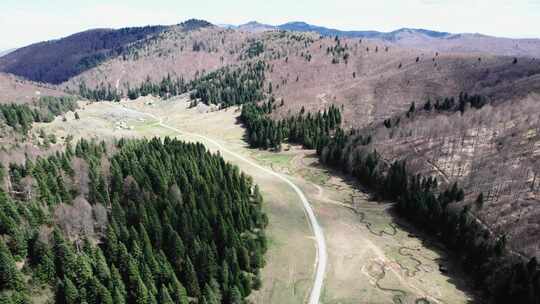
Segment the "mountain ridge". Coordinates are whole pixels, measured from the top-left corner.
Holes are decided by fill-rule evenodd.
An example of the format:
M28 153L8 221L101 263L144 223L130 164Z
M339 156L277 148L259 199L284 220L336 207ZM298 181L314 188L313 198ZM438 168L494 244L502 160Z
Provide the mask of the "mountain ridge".
M506 56L540 57L540 38L511 38L487 35L480 33L455 33L419 28L411 28L405 27L388 32L372 30L341 30L322 26L314 25L301 21L294 21L278 25L271 25L260 23L256 21L252 21L236 26L230 24L225 27L251 32L256 32L272 30L280 30L304 32L314 32L324 36L381 40L383 43L392 43L399 46L418 49L422 49L437 52L471 53L478 54L486 54Z
M387 46L396 46L436 53L459 53L472 54L476 56L487 55L518 57L540 57L540 39L522 39L500 38L477 34L456 34L425 29L403 28L390 32L368 31L344 31L310 24L300 21L295 21L275 26L253 21L239 25L215 25L207 21L198 19L190 19L184 22L173 25L161 25L115 29L93 29L73 34L64 38L42 42L20 48L6 55L0 57L0 72L13 74L32 81L56 84L63 83L94 67L98 67L110 59L128 57L138 52L138 47L144 47L154 43L161 33L175 31L179 28L181 32L194 31L207 27L212 27L255 34L274 30L314 33L326 37L340 37L352 39L367 39L380 41ZM193 41L198 45L205 41Z
M8 49L0 50L0 57L2 57L17 50L17 48L12 48Z
M129 51L130 46L136 43L141 42L175 26L180 26L185 32L213 25L205 20L190 19L179 24L170 26L158 25L138 27L129 27L117 29L100 28L87 30L73 34L63 38L40 42L20 48L0 58L0 71L17 75L33 81L44 82L58 84L91 68L95 67L110 58L122 55Z
M430 37L439 38L443 37L448 38L455 35L479 35L485 37L529 40L530 39L538 39L536 38L513 38L498 36L492 36L487 34L467 32L459 33L455 33L444 31L439 31L422 28L406 27L402 27L388 32L376 30L343 30L335 28L311 24L303 21L292 21L277 25L266 24L254 20L239 25L225 24L218 24L219 27L247 30L251 28L265 28L269 30L311 31L314 31L326 36L332 35L333 36L353 38L383 38L388 40L398 33L409 32L423 34Z

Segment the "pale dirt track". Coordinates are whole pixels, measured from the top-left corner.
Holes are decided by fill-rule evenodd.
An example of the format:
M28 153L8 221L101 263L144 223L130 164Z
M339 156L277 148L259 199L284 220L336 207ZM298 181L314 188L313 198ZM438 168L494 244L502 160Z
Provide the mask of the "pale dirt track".
M312 207L305 195L299 187L286 177L269 169L265 168L237 153L229 150L216 141L200 134L188 132L178 129L164 123L162 118L150 113L137 111L133 109L128 109L131 111L148 116L159 121L157 125L178 133L182 135L186 135L202 139L210 143L223 152L227 153L248 164L270 175L275 177L284 182L292 188L301 200L305 212L308 218L315 237L316 245L316 254L314 281L308 300L308 304L319 304L323 285L327 262L327 250L325 241L323 231L317 220Z
M87 138L98 138L112 134L115 138L132 137L178 136L185 140L201 142L208 145L209 150L223 154L224 158L239 165L242 170L254 177L267 199L266 210L270 215L268 263L262 273L263 287L250 296L251 303L269 304L274 303L288 304L309 303L339 304L428 303L468 303L467 296L446 276L438 271L439 258L446 258L437 252L425 247L421 241L397 226L388 211L389 205L373 201L341 177L320 167L312 151L294 147L290 150L274 152L246 149L241 127L235 124L238 111L223 111L202 114L183 103L156 104L152 101L145 100L138 103L123 104L113 103L97 103L80 110L81 120L68 116L67 122L58 119L54 123L38 125L49 133L55 133L60 137L72 134ZM116 121L123 121L128 127L118 129ZM464 287L459 281L453 281Z

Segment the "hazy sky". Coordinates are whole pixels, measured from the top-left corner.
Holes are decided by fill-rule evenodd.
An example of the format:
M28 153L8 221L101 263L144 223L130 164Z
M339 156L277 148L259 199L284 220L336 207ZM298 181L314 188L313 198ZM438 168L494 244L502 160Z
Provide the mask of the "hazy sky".
M499 36L540 38L540 0L345 0L223 0L219 1L197 0L0 0L0 49L23 46L35 42L62 37L83 30L99 27L119 27L154 24L175 24L189 18L205 19L215 24L224 23L238 24L253 20L273 24L278 24L290 21L300 21L342 29L373 30L389 31L403 27L414 27L453 32L476 32Z

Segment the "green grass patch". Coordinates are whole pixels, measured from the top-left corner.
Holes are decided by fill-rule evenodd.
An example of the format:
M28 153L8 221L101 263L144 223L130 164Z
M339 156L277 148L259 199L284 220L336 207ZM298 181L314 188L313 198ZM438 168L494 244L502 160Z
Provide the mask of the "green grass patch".
M255 154L255 158L260 161L268 164L269 163L279 166L283 167L287 167L290 166L291 162L295 155L268 152L264 152L262 153Z

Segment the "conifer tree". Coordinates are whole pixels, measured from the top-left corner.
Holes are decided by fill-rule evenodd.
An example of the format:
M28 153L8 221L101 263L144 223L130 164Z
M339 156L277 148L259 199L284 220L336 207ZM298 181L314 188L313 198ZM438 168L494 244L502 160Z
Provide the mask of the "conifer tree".
M66 304L76 304L80 302L79 297L78 291L76 287L73 283L69 278L65 277L63 281L63 284L61 284L63 290L62 292L64 296L64 300Z
M12 289L16 291L22 291L24 284L22 276L19 270L17 269L14 258L3 241L4 240L0 240L0 289Z
M159 300L157 301L161 304L174 304L174 303L170 295L166 286L162 285L160 289Z
M186 260L184 270L184 277L186 281L186 287L188 294L194 297L199 297L201 294L199 285L196 273L193 265L189 256Z

